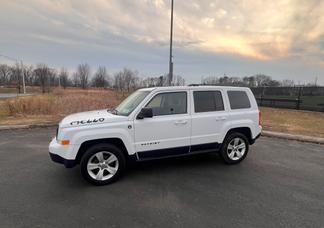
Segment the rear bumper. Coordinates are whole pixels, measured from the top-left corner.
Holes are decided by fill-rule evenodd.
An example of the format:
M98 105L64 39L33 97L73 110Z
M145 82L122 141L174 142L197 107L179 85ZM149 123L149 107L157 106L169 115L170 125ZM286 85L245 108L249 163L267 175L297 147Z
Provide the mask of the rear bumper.
M75 166L76 164L75 160L69 160L62 157L56 154L50 153L49 151L49 153L51 160L57 163L62 164L67 168L71 168Z
M255 143L255 142L261 135L261 133L260 133L253 139L252 139L250 143L251 145Z

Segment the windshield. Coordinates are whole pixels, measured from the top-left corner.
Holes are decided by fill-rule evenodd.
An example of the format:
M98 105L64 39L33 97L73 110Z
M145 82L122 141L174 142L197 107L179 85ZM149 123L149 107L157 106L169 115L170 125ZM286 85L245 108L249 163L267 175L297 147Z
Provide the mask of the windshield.
M133 93L122 102L115 110L116 110L118 115L128 116L143 100L150 92L151 91L137 91Z

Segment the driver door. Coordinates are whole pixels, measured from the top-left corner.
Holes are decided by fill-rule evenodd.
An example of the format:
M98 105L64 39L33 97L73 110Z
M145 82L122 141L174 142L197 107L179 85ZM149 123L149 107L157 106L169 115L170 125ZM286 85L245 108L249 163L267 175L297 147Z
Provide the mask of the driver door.
M162 92L157 94L149 101L145 107L152 108L153 114L153 118L135 119L134 121L135 135L135 146L138 158L141 159L145 159L170 156L188 153L190 146L191 118L189 114L189 109L188 105L189 95L187 91L181 91L177 92Z

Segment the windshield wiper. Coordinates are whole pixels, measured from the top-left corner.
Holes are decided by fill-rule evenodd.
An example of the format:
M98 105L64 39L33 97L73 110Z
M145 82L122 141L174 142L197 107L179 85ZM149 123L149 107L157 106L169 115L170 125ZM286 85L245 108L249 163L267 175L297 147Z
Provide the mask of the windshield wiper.
M118 111L115 109L108 109L107 111L111 113L111 114L118 115Z

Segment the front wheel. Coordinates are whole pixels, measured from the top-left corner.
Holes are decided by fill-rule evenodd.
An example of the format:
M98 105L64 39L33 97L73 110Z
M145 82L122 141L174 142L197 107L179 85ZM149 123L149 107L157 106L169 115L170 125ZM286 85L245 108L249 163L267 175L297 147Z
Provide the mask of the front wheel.
M245 135L237 132L233 132L228 135L225 139L221 150L221 155L225 163L230 164L236 164L242 161L247 155L249 149L249 145L248 140Z
M95 185L105 185L113 182L117 180L125 169L125 158L123 154L120 149L113 145L109 144L99 144L89 148L82 157L80 165L81 171L82 176L89 182Z

